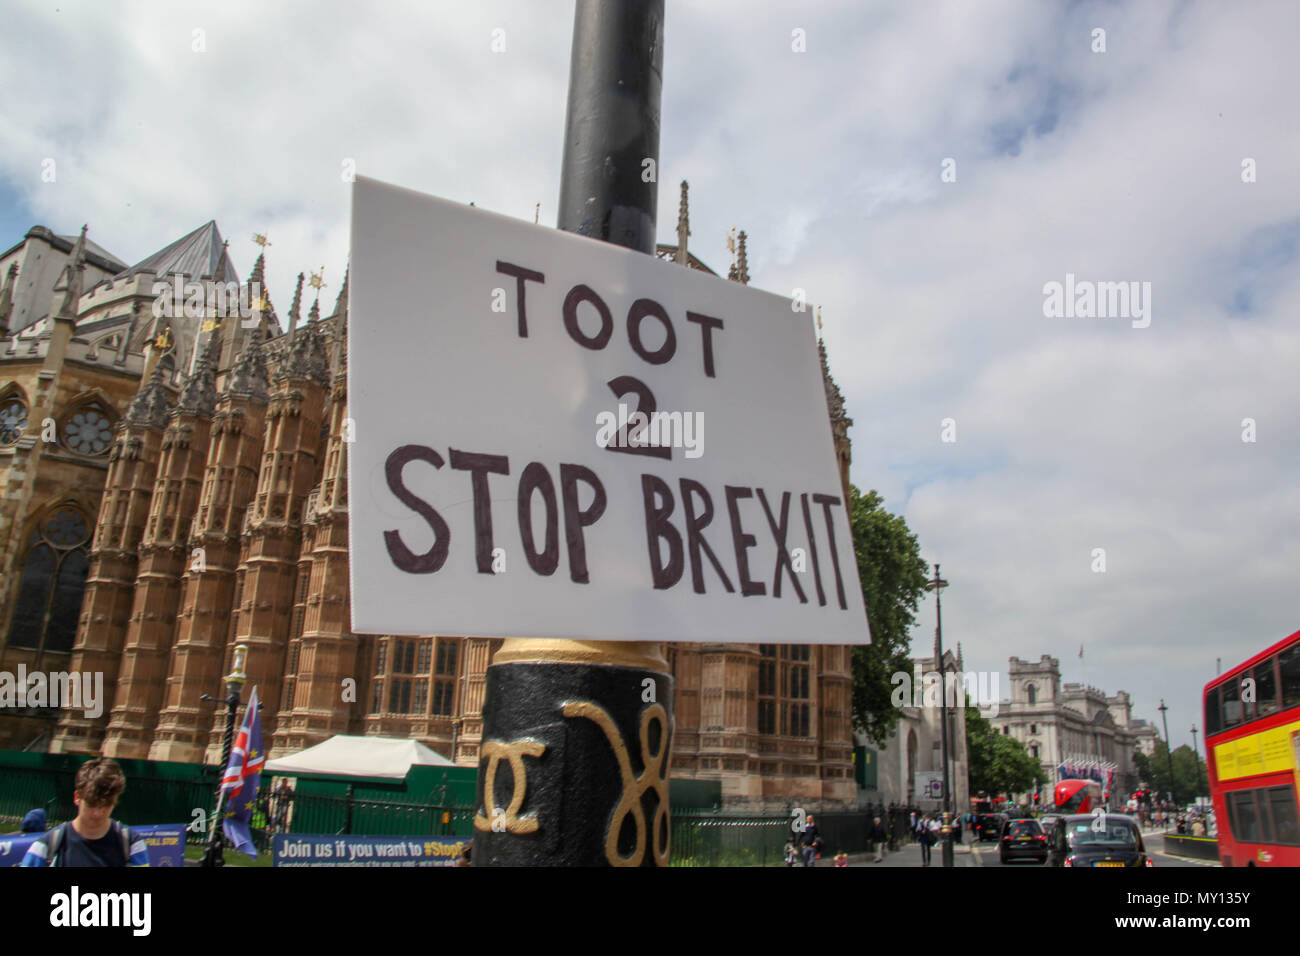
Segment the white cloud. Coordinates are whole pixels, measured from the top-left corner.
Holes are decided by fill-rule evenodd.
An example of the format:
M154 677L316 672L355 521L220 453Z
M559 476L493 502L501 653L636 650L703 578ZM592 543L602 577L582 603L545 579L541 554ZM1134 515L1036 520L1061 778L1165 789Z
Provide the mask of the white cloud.
M1088 645L1088 682L1133 693L1138 715L1154 719L1156 698L1169 700L1175 744L1186 738L1217 656L1228 666L1295 629L1292 580L1298 556L1296 336L1300 126L1294 122L1300 8L1283 2L1224 8L1213 3L1073 4L761 4L729 0L667 10L659 208L660 239L673 242L680 179L691 180L692 250L725 275L727 229L747 230L754 285L786 294L797 285L824 307L829 358L854 420L854 482L880 489L950 576L945 633L980 670L1051 652L1077 680L1077 646ZM10 5L0 47L0 84L27 93L0 104L0 175L39 220L66 234L89 221L92 239L131 262L215 217L244 276L256 255L248 235L267 230L271 298L286 311L297 272L326 265L327 298L336 293L348 247L348 187L339 179L342 160L355 157L359 173L524 218L555 222L573 5L512 2L297 6L226 3L108 5ZM1122 320L1043 318L1041 287L1071 272L1085 279L1151 281L1152 326L1137 331ZM59 159L58 185L39 183L40 158ZM1229 311L1243 287L1256 290L1250 314ZM940 420L957 419L959 442L940 444ZM1107 548L1107 574L1089 571L1091 548ZM1258 420L1258 443L1240 442L1241 418ZM1092 27L1107 29L1107 53L1090 52ZM1257 160L1259 182L1240 182L1242 158ZM926 604L917 647L929 648L932 608ZM940 162L957 159L958 182L940 183ZM807 30L808 53L790 51L792 28ZM506 29L507 53L489 51L492 28ZM206 53L191 52L193 28L206 29Z

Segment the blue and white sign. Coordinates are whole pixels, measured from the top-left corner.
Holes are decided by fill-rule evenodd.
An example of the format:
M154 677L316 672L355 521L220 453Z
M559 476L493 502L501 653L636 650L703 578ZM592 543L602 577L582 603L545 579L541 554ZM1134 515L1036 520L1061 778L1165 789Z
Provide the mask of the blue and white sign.
M184 824L130 826L131 833L145 840L148 847L149 863L150 867L183 867L186 836L186 828ZM0 835L0 867L15 867L19 865L31 844L47 834L17 834Z

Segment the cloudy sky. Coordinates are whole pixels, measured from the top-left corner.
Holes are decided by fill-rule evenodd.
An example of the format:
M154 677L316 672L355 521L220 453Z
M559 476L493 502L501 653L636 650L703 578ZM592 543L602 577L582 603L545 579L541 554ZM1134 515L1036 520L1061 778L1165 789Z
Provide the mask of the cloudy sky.
M903 514L945 576L945 641L962 643L968 669L1005 671L1008 656L1060 658L1064 678L1086 681L1133 694L1136 715L1156 721L1163 696L1175 745L1188 742L1206 680L1300 627L1300 281L1299 6L1293 3L816 3L671 0L666 19L659 238L674 242L678 181L691 180L692 251L725 274L727 229L748 231L752 285L822 304L831 364L853 419L853 481ZM270 295L284 313L297 272L323 265L331 304L347 258L349 159L361 174L521 218L555 223L573 2L99 3L11 2L0 42L0 248L16 243L34 222L68 234L88 222L92 239L130 263L214 217L243 276L256 256L252 232L268 232ZM1045 283L1079 281L1151 283L1148 319L1044 316ZM913 648L930 649L935 609L927 600ZM54 158L56 181L42 182L42 161ZM505 51L491 51L495 29L504 30ZM804 30L806 51L792 50L794 30Z

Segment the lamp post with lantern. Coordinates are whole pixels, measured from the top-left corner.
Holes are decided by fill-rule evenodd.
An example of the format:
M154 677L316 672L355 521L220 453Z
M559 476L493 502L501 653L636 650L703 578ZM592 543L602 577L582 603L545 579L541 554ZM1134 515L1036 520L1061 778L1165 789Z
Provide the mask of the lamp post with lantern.
M221 760L219 765L218 788L214 813L209 822L209 829L205 851L199 866L206 867L219 867L224 865L223 844L220 829L224 798L220 785L230 758L237 709L241 701L242 688L247 681L247 676L244 670L248 647L244 644L236 644L232 670L225 678L227 692L224 700L227 710ZM201 699L205 701L214 701L218 699L205 694Z
M943 825L941 831L943 843L942 852L942 866L953 867L953 857L949 755L948 712L946 697L946 680L940 681L943 778ZM949 584L940 577L940 565L935 563L935 577L924 585L926 591L936 591L936 641L935 645L936 665L942 674L945 669L943 665L942 628L941 617L941 590Z

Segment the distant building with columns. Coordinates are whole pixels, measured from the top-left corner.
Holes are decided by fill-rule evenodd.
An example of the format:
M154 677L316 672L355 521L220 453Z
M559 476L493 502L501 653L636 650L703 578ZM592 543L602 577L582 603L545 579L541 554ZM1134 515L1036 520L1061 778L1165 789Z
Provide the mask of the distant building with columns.
M1097 688L1077 683L1061 683L1059 659L1043 654L1037 662L1009 658L1010 699L1000 702L998 715L990 721L996 731L1023 742L1030 754L1041 761L1049 787L1060 781L1058 768L1066 759L1108 761L1117 767L1112 790L1120 799L1138 787L1139 779L1132 757L1137 750L1151 756L1159 735L1151 722L1132 717L1132 700L1124 689L1111 696Z

